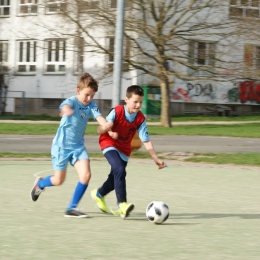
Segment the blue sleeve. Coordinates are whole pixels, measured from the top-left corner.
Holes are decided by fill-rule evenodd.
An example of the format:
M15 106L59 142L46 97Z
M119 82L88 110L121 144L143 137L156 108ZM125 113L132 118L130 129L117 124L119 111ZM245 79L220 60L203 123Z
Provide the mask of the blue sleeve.
M99 109L95 102L93 101L92 101L90 106L91 110L91 114L93 119L95 119L99 116L102 116L102 114L101 114Z
M148 131L146 123L146 121L144 121L140 126L138 130L138 134L141 141L143 142L150 141L150 137Z
M112 109L106 117L106 121L109 122L114 122L115 118L115 109Z
M74 106L74 103L72 99L70 98L68 98L62 102L59 107L59 110L61 110L61 108L65 105L69 105L73 110Z

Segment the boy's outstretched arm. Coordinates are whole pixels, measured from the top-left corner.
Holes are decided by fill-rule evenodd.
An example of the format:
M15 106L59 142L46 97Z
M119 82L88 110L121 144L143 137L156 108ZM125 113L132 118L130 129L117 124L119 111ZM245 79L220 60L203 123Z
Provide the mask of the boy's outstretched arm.
M159 169L161 169L165 167L166 166L164 162L158 158L158 157L154 149L153 145L151 141L147 141L142 143L144 144L144 145L146 149L147 150L154 161L158 166Z
M103 125L100 124L97 129L97 133L99 134L103 134L107 132L108 132L109 136L113 139L116 140L118 138L118 134L117 132L113 132L111 129L113 126L113 122L106 122L106 119L104 123L103 118L104 119L102 116L103 119L101 119Z
M98 128L97 129L98 134L102 134L108 131L112 128L113 124L113 122L107 122L105 118L102 116L98 116L96 119L99 124Z

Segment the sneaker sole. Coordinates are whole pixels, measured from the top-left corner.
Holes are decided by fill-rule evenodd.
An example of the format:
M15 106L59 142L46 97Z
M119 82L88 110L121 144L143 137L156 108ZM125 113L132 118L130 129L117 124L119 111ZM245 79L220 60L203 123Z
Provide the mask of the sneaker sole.
M88 218L88 215L76 216L68 215L64 215L64 217L69 218Z
M120 215L122 219L123 218L124 219L129 216L131 211L134 209L134 205L132 204L127 210L125 215Z
M41 178L42 177L37 177L34 182L33 186L30 192L30 197L31 201L35 202L36 201L37 201L38 197L36 200L34 200L33 199L31 194L35 186Z

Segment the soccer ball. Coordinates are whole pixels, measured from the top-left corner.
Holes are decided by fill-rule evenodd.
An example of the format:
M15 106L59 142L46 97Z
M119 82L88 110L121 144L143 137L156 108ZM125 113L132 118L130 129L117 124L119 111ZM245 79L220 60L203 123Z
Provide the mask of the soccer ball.
M153 201L147 206L146 211L146 215L148 220L156 224L161 224L167 220L169 216L169 209L167 205L162 201Z

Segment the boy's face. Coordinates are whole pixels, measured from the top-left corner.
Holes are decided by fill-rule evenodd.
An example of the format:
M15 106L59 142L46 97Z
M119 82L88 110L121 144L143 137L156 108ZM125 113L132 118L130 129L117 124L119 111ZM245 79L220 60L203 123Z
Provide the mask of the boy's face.
M125 97L126 106L127 110L130 114L135 113L139 111L142 105L143 97L144 96L140 96L138 95L134 94L129 98Z
M88 105L93 99L96 92L93 89L89 87L82 89L77 88L77 97L80 102L85 105Z

